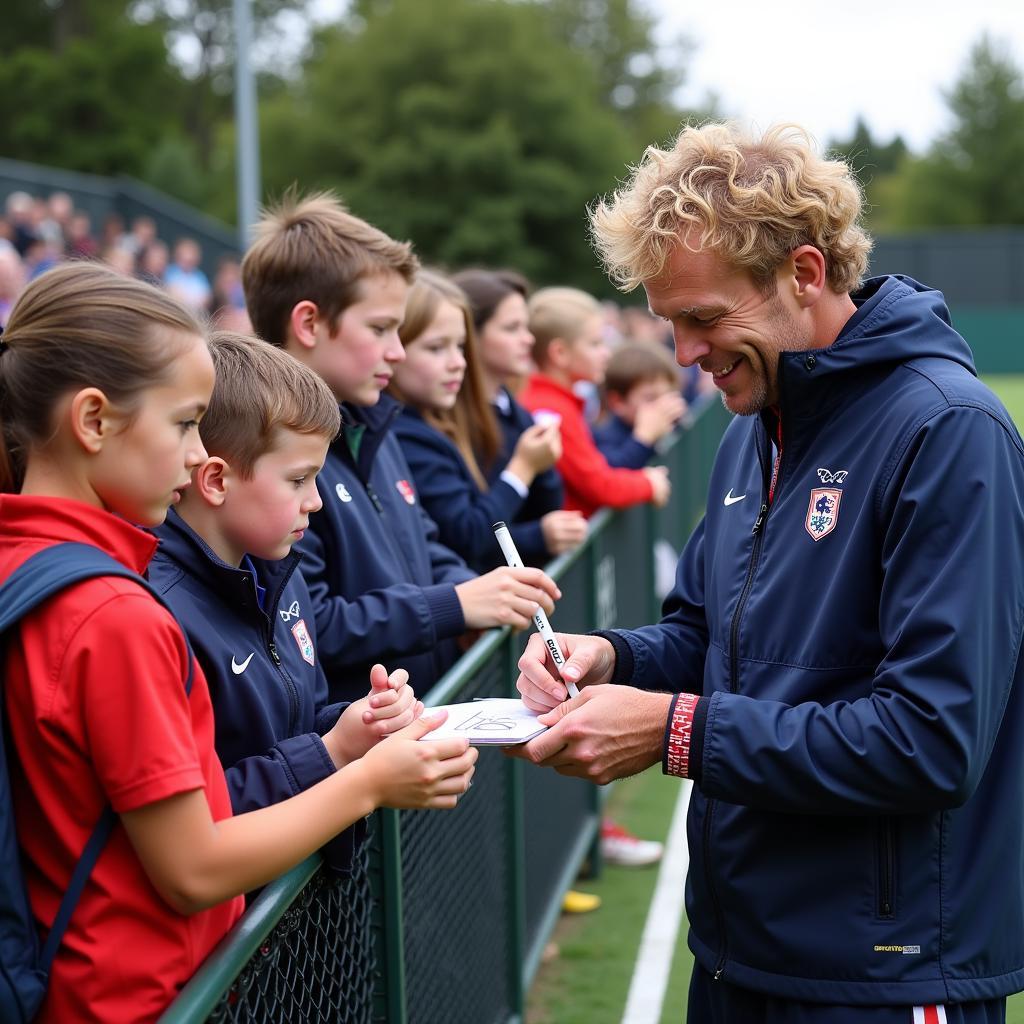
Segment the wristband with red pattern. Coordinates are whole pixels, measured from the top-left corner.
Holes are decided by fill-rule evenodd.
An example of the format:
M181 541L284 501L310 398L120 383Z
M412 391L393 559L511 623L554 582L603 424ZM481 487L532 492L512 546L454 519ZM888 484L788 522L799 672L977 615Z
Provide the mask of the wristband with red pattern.
M682 778L690 778L690 752L694 712L700 698L698 694L682 693L674 696L669 712L666 728L663 762L663 773Z

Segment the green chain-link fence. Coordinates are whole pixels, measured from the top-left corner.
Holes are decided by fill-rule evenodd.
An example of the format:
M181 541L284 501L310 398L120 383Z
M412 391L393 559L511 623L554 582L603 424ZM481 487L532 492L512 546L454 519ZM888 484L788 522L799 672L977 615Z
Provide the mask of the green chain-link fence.
M487 749L481 751L473 786L453 812L377 812L347 875L330 873L316 855L264 890L162 1018L161 1022L344 1022L348 1024L509 1024L522 1020L524 998L560 910L561 898L589 855L595 863L602 791L584 781L565 778ZM556 630L570 632L653 621L679 550L701 513L712 460L729 415L713 400L656 460L670 466L674 492L667 509L641 506L615 513L604 510L593 518L587 543L549 566L563 593L552 622ZM428 706L515 693L516 663L526 639L504 630L485 635L424 698Z

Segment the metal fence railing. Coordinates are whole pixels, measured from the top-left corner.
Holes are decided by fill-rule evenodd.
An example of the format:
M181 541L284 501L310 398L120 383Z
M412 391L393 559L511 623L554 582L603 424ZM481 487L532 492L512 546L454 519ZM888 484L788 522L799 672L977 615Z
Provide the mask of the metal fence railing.
M560 910L562 896L589 855L594 861L603 791L584 781L569 779L490 750L481 751L473 786L452 813L377 811L349 874L331 874L315 855L265 889L160 1020L164 1024L201 1021L375 1024L509 1024L523 1019L525 998ZM595 515L586 544L549 566L563 594L553 618L554 629L567 633L654 620L674 557L701 514L711 462L728 415L717 401L710 401L657 460L670 466L673 483L672 502L662 511L647 505ZM527 638L496 630L481 638L424 698L428 706L515 693L516 662Z

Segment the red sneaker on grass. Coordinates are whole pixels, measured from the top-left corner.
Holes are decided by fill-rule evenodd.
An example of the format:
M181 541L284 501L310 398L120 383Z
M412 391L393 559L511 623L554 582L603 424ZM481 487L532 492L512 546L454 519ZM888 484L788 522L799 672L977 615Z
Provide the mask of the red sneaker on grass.
M631 867L647 866L659 862L663 854L663 846L661 842L640 839L615 822L605 819L601 826L601 851L604 861L610 864Z

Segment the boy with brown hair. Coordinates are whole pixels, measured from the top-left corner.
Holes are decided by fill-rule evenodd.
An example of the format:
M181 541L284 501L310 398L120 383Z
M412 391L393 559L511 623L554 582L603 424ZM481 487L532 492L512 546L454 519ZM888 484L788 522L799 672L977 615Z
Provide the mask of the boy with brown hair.
M565 484L565 508L581 510L587 517L602 506L623 507L650 501L660 507L666 505L671 491L666 467L657 466L640 469L624 469L611 466L595 445L583 412L583 401L571 389L578 380L601 384L608 361L608 350L603 335L603 314L596 299L576 288L556 287L538 290L528 301L530 330L535 338L533 357L538 369L519 396L520 402L538 418L557 415L561 422L563 453L556 466Z
M234 813L243 813L295 795L358 758L382 737L410 723L421 709L401 669L389 676L380 664L370 672L370 692L351 705L328 703L327 683L318 654L311 601L292 549L320 501L314 479L341 424L333 395L318 377L286 354L257 339L220 331L209 339L217 381L199 428L207 456L156 533L161 544L150 566L150 579L183 624L208 682L215 715L215 748L224 766ZM333 840L331 861L338 860L338 840Z
M687 406L681 394L678 367L664 346L648 343L627 343L616 350L608 361L604 382L604 404L608 414L592 431L596 445L611 466L638 469L646 465L654 453L657 443L671 433L685 413Z
M398 657L422 693L458 658L457 637L465 631L505 625L526 629L537 604L550 611L560 591L541 570L500 568L477 577L455 553L437 541L437 528L420 506L410 470L390 427L401 405L382 393L405 354L397 330L404 317L407 290L419 264L408 243L397 242L351 213L329 192L301 198L292 192L262 219L241 268L249 314L258 333L321 375L341 407L343 431L331 447L317 485L324 500L300 544L332 696L338 699L356 693L355 684L376 659Z

